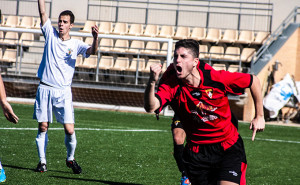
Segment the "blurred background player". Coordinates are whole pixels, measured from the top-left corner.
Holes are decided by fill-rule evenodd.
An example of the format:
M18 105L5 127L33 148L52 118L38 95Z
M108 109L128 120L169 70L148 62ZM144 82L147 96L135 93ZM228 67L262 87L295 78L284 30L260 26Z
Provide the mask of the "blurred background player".
M181 123L179 117L175 114L172 119L171 129L173 138L173 155L176 162L178 168L181 173L181 185L189 185L190 183L189 179L188 179L182 156L183 156L184 146L186 135L185 131L184 131ZM166 71L162 76L159 82L159 85L163 83L168 77L170 71Z
M16 124L18 122L19 118L15 115L11 106L7 101L6 98L6 94L4 85L1 74L0 76L0 102L4 115L8 121L9 121ZM6 177L5 172L1 163L1 160L0 162L0 182L4 182L6 181Z
M45 46L42 60L38 70L37 75L40 79L40 83L37 90L36 99L34 106L34 113L33 118L37 120L39 124L38 133L36 139L37 148L40 161L37 166L36 171L41 172L47 171L46 162L46 150L48 139L47 131L49 127L49 123L52 123L52 112L54 112L56 119L59 123L63 124L65 133L65 143L67 150L67 154L66 163L67 167L71 168L76 175L82 172L81 168L75 160L74 157L77 142L74 129L75 120L74 119L74 112L72 100L71 85L74 72L76 59L79 54L81 54L86 58L92 54L96 54L98 46L98 28L96 25L91 27L93 39L92 47L76 39L72 39L69 34L74 22L74 16L72 12L68 10L61 12L58 19L58 31L51 25L51 21L46 14L45 4L45 0L38 0L38 6L41 22L41 29L45 39Z
M187 176L186 170L184 165L183 158L184 144L186 136L185 131L184 131L181 123L179 117L175 114L173 118L171 127L173 139L174 153L174 157L177 164L178 168L182 175L181 180L181 185L189 185L190 183L190 182Z
M166 105L170 105L179 118L182 124L187 137L186 138L187 143L184 150L183 159L189 179L193 185L202 184L209 185L207 184L217 183L221 185L227 185L246 184L246 180L245 176L247 165L246 156L243 141L232 121L232 116L228 100L227 93L239 95L243 93L246 88L250 88L255 108L255 116L250 124L250 129L253 130L252 137L254 141L256 133L264 130L265 124L263 113L262 97L259 79L254 75L242 73L233 73L226 71L216 71L209 65L203 62L199 61L199 44L196 40L187 39L178 41L175 46L174 59L173 64L168 67L169 74L167 80L160 84L155 94L155 86L163 67L159 64L150 65L150 77L146 88L144 97L145 101L144 106L147 112L160 112Z

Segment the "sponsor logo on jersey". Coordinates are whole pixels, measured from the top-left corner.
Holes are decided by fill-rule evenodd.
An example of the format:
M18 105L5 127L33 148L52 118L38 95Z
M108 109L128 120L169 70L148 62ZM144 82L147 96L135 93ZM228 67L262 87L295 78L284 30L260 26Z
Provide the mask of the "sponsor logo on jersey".
M70 47L68 50L68 55L71 55L73 51Z
M191 94L194 98L199 99L201 96L202 95L200 91L195 90L191 92Z
M206 89L205 91L209 98L212 98L213 96L213 89Z

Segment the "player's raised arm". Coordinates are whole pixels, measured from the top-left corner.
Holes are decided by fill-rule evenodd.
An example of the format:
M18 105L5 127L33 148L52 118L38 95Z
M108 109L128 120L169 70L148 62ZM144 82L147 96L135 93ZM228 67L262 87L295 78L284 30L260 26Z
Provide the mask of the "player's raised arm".
M38 0L38 5L39 13L41 21L42 26L44 25L48 18L47 13L46 15L45 0Z
M90 29L92 29L93 41L92 45L91 47L87 49L86 53L89 55L93 54L94 56L97 52L98 46L98 29L97 25L94 26Z
M3 81L1 75L0 76L0 103L3 110L3 112L7 120L13 123L17 123L19 119L14 113L12 108L10 104L8 103L6 99L6 95Z
M255 116L253 120L251 121L250 125L250 129L252 129L253 130L252 141L254 141L256 133L256 132L260 132L264 131L265 125L264 115L263 110L263 103L262 99L261 88L259 80L254 74L253 76L253 82L250 88L251 92L255 107Z
M152 64L150 68L150 75L149 80L147 86L145 90L144 97L144 107L147 112L152 112L159 108L160 104L159 100L155 97L155 85L159 78L159 76L162 70L162 68L161 64Z

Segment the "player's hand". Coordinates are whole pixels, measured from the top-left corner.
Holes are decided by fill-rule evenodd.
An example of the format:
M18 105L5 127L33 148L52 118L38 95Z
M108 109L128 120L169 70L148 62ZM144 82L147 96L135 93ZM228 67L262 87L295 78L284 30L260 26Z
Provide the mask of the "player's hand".
M98 27L99 26L95 25L91 27L92 31L93 38L96 39L98 38Z
M265 121L263 116L258 116L260 117L256 117L251 121L250 125L250 129L253 130L252 139L252 141L254 141L256 134L256 132L263 132L265 128Z
M160 64L152 64L150 67L150 81L154 82L158 81L160 73L162 72L162 65Z
M9 121L16 124L18 122L19 118L15 115L11 106L7 101L3 102L2 103L2 107L4 115L8 121Z

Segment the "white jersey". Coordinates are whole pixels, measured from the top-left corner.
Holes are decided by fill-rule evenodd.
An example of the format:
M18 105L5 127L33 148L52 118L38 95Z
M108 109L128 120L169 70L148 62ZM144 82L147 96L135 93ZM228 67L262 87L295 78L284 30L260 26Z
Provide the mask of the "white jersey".
M43 82L53 87L62 88L66 87L71 86L73 76L75 68L76 59L79 54L81 54L85 57L90 57L86 53L87 49L91 46L77 39L71 39L63 41L59 38L59 34L55 28L51 24L50 18L48 19L41 29L43 34L45 38L45 45L44 50L43 57L41 62L37 73L37 77Z

